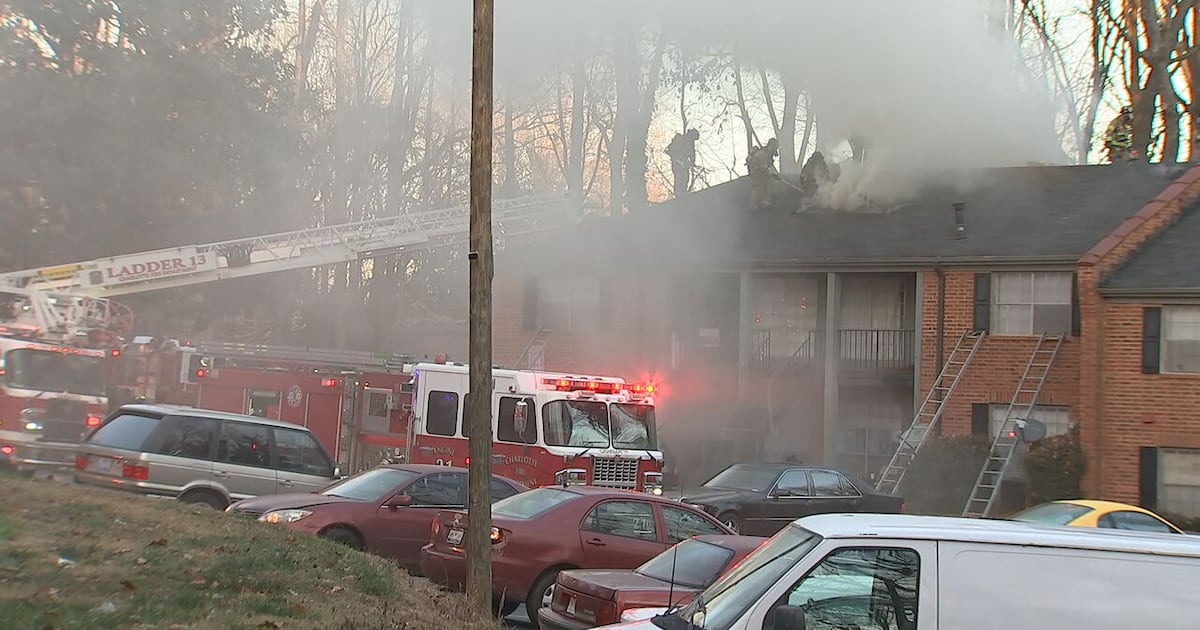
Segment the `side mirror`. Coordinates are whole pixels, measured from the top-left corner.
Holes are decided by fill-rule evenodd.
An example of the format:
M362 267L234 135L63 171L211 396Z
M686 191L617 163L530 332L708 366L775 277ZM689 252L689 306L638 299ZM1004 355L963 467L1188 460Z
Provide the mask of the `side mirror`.
M394 510L400 507L406 507L412 504L412 497L405 494L401 494L393 497L386 502L385 506L390 509Z
M775 630L805 630L806 624L804 609L797 606L785 606L777 607L774 612L775 618L773 626Z
M340 467L334 466L332 473L332 477L336 479L341 479L343 476Z

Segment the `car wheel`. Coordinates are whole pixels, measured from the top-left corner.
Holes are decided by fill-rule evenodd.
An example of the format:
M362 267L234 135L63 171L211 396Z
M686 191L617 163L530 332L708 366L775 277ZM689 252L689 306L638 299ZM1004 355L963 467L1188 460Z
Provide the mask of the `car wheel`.
M228 504L224 497L217 493L209 490L197 490L188 492L180 496L178 500L185 503L204 505L220 511L225 510Z
M328 540L346 545L357 551L362 551L365 546L357 534L343 527L334 527L321 534L322 537Z
M740 516L733 512L725 512L718 515L718 520L737 534L741 536L743 525L742 520Z
M550 606L553 594L553 589L560 569L551 569L542 574L535 582L528 595L526 602L526 613L534 627L538 627L538 612L541 608Z

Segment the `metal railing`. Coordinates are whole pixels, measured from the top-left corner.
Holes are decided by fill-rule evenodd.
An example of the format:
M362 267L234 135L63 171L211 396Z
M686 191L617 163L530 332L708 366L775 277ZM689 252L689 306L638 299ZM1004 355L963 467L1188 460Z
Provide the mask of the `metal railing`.
M838 360L840 369L857 370L902 370L915 366L916 330L890 330L842 329L837 332ZM809 331L804 342L788 357L780 359L771 357L771 330L754 330L752 360L756 369L771 371L775 368L797 368L819 363L825 357L827 332L822 330Z

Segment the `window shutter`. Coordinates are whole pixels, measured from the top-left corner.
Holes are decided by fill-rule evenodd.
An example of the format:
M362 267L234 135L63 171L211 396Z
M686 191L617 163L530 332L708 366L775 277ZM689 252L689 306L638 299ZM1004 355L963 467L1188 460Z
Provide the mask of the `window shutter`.
M1140 447L1139 458L1139 476L1138 480L1139 494L1139 505L1153 511L1158 509L1158 457L1159 451L1157 447L1149 446Z
M975 273L974 278L974 300L973 329L977 331L988 331L990 327L990 285L991 275L987 273Z
M614 309L614 288L612 278L599 278L597 283L598 291L598 311L597 326L600 331L607 331L613 329Z
M533 331L539 328L540 319L539 315L540 301L538 279L531 276L525 278L523 290L523 305L522 310L524 330Z
M1146 374L1156 374L1160 372L1161 352L1161 307L1148 307L1143 309L1142 371Z
M1081 330L1082 326L1079 296L1078 275L1072 273L1071 292L1071 335L1077 337L1081 335Z
M988 435L989 431L990 417L990 405L986 403L973 403L971 407L971 431L972 435Z

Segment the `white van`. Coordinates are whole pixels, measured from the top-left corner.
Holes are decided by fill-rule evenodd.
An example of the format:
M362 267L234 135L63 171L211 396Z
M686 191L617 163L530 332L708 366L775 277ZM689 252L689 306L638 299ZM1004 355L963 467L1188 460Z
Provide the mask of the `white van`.
M826 514L797 519L676 613L609 627L673 630L1022 630L1045 629L1064 630L1195 629L1200 594L1200 540L1173 535L1047 526L1001 521L907 515L861 514Z

